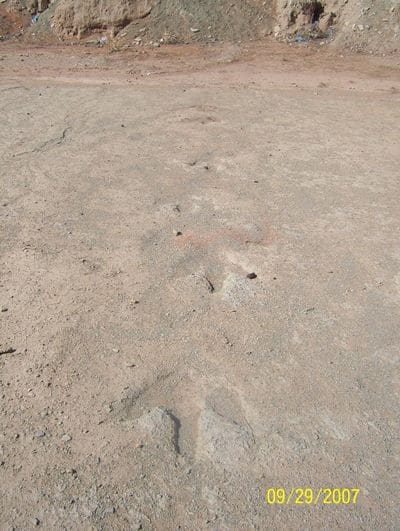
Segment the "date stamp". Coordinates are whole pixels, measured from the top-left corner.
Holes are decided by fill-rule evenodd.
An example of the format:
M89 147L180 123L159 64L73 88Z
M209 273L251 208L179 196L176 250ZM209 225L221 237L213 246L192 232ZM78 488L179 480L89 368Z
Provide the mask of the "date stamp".
M288 489L281 487L274 488L270 487L266 493L266 501L268 505L288 505L290 504L300 506L333 505L357 505L360 488L322 488L316 489L308 487L299 487Z

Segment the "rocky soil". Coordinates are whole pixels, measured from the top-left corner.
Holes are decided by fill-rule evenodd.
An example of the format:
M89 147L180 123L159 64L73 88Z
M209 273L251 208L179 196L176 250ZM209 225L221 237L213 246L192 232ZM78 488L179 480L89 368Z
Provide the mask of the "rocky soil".
M115 55L105 47L65 46L41 48L4 43L0 51L0 528L5 530L54 529L138 530L393 529L398 528L399 338L400 279L399 274L400 199L398 182L400 99L399 63L397 57L340 57L328 51L261 43L250 46L163 47L143 53L141 46ZM267 506L264 493L268 487L359 487L358 505Z
M377 53L392 53L399 50L400 38L400 0L244 0L233 2L229 0L205 0L201 2L190 0L70 0L4 0L0 6L0 35L3 39L23 37L30 42L54 42L58 40L93 40L93 36L115 49L119 49L129 46L160 45L192 42L211 43L224 41L237 42L261 38L269 35L281 40L303 45L315 42L321 45L333 45L345 50ZM30 23L30 17L21 21L21 13L33 15L34 24Z

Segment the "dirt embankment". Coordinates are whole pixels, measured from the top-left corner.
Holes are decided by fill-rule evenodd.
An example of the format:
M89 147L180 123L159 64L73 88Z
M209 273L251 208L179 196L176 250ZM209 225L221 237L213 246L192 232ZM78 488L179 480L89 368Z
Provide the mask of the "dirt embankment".
M323 0L319 1L297 0L279 0L276 11L278 23L274 29L276 37L286 38L291 36L301 42L310 38L327 38L334 42L336 46L349 49L353 51L391 52L399 50L400 40L400 0L361 0L357 1L341 0Z
M287 40L301 44L316 41L322 44L332 43L352 51L395 52L400 48L400 0L360 0L356 2L347 0L244 0L233 2L229 0L205 0L201 3L191 0L3 0L0 4L0 38L5 39L13 35L31 40L78 39L91 39L94 33L100 33L116 46L160 45L169 43L235 41L255 39L270 35L280 40Z

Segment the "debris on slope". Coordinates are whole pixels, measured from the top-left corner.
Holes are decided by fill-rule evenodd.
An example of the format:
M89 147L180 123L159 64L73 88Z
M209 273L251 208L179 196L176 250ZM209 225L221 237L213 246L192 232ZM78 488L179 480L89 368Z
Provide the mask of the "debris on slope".
M117 43L120 47L194 42L205 43L227 41L235 42L256 39L269 35L286 42L303 43L318 40L322 45L333 40L339 46L355 51L394 52L400 48L400 0L243 0L239 1L223 0L204 0L200 2L191 0L4 0L0 4L0 22L4 12L12 13L24 11L34 16L31 32L26 32L29 38L85 39L95 32L106 34L108 43ZM11 29L9 28L2 33L10 36Z
M30 18L24 6L17 0L7 3L0 0L0 41L8 39L11 36L19 37L23 32L25 28L29 26Z
M277 24L274 28L274 37L286 40L293 40L297 42L306 42L311 39L316 38L334 40L337 46L355 51L386 52L393 52L398 50L400 46L400 0L360 0L356 1L342 0L278 0L277 11Z
M114 33L127 25L134 20L139 20L147 16L151 11L154 6L155 0L137 0L134 2L127 0L86 0L83 2L80 0L62 0L56 2L53 20L53 26L54 30L57 35L77 35L79 38L84 33L90 30L105 28L109 28Z
M127 37L126 41L139 37L143 40L171 43L179 43L191 40L205 42L226 40L233 41L262 37L271 32L273 24L273 2L262 2L258 0L244 0L240 2L204 0L200 3L192 0L138 0L134 1L124 0L54 0L49 13L51 20L50 26L56 35L63 38L74 36L81 38L94 30L107 31L112 38L120 32L119 38Z
M347 4L343 13L337 35L336 44L338 47L350 49L352 51L386 53L398 52L400 49L400 0L365 0L355 6Z

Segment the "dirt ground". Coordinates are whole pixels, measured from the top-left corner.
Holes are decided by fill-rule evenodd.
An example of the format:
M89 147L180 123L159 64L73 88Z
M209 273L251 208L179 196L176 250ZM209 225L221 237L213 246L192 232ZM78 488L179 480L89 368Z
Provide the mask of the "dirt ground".
M80 46L37 48L8 44L0 47L0 217L1 221L0 260L0 529L202 529L225 530L270 529L398 529L399 415L400 194L399 189L400 57L337 56L326 50L286 46L266 41L248 46L226 45L203 48L172 46L146 52L117 53ZM357 488L361 491L356 505L268 505L264 499L268 487Z

